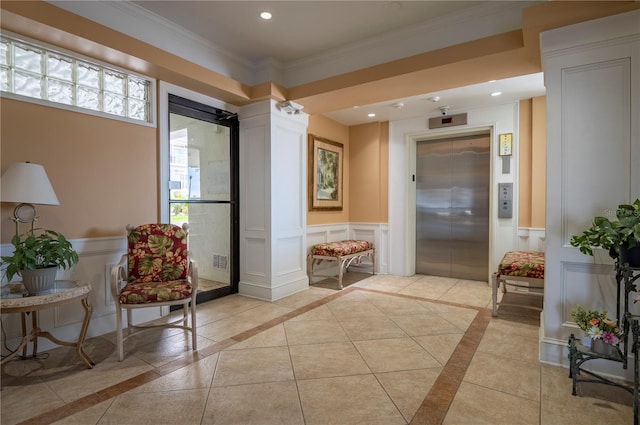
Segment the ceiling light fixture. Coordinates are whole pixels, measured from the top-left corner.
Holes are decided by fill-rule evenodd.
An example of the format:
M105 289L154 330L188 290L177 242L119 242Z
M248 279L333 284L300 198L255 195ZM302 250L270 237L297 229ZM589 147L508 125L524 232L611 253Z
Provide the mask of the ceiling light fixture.
M374 117L377 115L374 113L370 113L366 116L370 117Z
M264 11L260 13L260 17L264 20L270 20L272 18L272 14L270 12Z
M391 105L392 106L397 109L402 109L404 107L404 103L400 102L397 102Z
M496 92L492 92L491 95L493 97L500 96L502 93L498 91Z
M440 96L433 96L426 99L428 100L435 103L436 101L437 103L440 99Z

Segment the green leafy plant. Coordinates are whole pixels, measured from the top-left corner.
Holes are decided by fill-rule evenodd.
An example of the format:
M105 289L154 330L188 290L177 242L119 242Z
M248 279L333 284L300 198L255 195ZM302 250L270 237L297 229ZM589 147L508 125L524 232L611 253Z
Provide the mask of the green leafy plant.
M640 245L640 199L636 199L633 204L621 204L616 211L616 216L617 220L610 220L609 218L600 216L595 217L591 227L579 235L573 235L569 243L575 247L579 247L580 252L589 255L593 255L593 247L599 247L608 250L610 256L615 259L619 257L620 253L620 245L626 245L629 249Z
M607 310L600 312L596 310L586 310L582 305L578 305L570 311L572 318L579 328L585 331L586 335L593 339L601 339L606 343L612 345L617 345L622 341L624 333L618 325L617 320L609 318Z
M7 280L10 282L14 275L19 274L23 270L29 270L40 269L50 267L60 267L64 269L68 269L79 261L78 254L73 248L71 243L61 234L52 230L44 230L38 235L33 230L21 235L17 234L12 238L11 243L14 248L14 253L10 256L4 256L0 257L0 264L6 267L6 271Z

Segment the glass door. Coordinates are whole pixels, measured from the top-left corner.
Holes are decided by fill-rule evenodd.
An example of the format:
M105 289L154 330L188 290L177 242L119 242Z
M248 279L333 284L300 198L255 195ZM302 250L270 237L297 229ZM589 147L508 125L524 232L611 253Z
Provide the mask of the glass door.
M190 249L192 256L198 263L199 285L198 302L204 301L237 292L238 287L238 120L235 114L169 94L169 217L172 224L188 223L190 227Z

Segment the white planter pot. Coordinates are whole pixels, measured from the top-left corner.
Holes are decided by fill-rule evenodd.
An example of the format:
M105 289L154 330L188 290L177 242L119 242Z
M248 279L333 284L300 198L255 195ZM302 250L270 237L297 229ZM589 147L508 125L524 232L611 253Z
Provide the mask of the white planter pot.
M48 268L29 270L22 270L20 274L22 278L23 284L29 295L37 295L52 289L54 285L58 267L48 267Z

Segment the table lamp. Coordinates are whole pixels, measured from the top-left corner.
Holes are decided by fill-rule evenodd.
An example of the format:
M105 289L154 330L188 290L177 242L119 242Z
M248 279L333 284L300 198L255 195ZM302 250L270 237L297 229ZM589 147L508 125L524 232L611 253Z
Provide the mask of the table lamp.
M5 202L13 202L18 203L14 210L13 217L8 218L16 223L16 234L19 234L19 223L31 223L31 230L34 231L34 224L38 218L36 209L34 204L47 205L60 205L60 204L43 166L41 165L28 162L17 162L10 165L1 178L1 184L0 201Z

